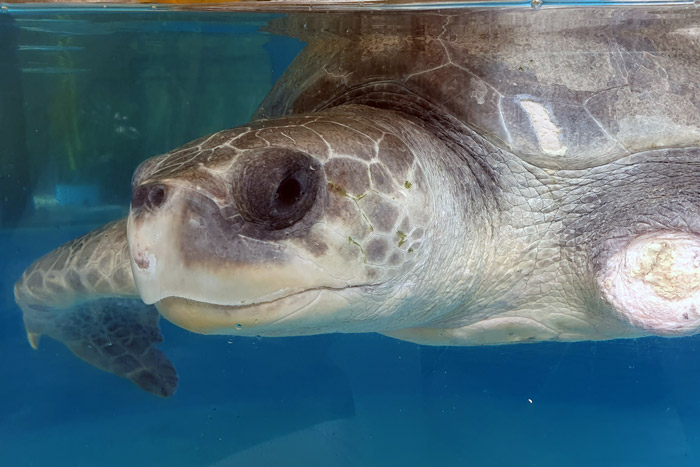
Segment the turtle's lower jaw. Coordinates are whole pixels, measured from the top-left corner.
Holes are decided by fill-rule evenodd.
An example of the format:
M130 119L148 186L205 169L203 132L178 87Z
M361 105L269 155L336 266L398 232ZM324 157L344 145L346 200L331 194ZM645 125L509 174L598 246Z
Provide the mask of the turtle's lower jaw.
M351 288L357 289L361 287L349 287L345 289L320 288L307 290L269 301L235 306L214 304L178 297L169 297L161 300L155 305L164 317L178 326L193 332L204 334L229 334L247 336L263 335L273 336L315 334L325 332L331 323L338 320L336 313L348 305L348 301L342 293Z

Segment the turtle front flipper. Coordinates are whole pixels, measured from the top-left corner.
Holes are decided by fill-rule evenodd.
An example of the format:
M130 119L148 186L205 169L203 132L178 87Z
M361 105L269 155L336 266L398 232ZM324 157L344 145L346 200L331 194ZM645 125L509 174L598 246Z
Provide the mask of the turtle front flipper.
M158 324L159 314L154 306L144 304L138 294L132 275L126 233L126 219L121 219L67 243L34 262L15 284L15 300L24 313L24 322L30 344L36 349L41 335L46 335L64 343L76 356L99 368L130 380L146 391L165 397L173 393L177 384L177 374L171 362L154 346L163 341Z

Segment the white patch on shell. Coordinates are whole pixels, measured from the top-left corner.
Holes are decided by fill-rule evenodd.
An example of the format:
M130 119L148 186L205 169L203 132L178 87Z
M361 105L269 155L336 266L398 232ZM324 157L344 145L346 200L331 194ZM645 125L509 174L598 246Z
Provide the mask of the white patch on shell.
M684 335L696 332L700 325L700 237L685 233L675 232L662 232L640 236L635 239L625 248L615 254L607 261L604 273L598 280L605 299L611 304L618 315L633 325L659 335Z
M551 155L562 156L566 154L567 148L561 141L560 136L561 130L552 120L550 112L546 107L537 102L529 100L521 100L520 105L527 113L531 124L534 130L541 150L546 154Z
M485 99L488 93L488 89L486 85L483 81L479 79L474 78L471 80L472 88L471 97L476 100L479 105L483 105L485 103Z

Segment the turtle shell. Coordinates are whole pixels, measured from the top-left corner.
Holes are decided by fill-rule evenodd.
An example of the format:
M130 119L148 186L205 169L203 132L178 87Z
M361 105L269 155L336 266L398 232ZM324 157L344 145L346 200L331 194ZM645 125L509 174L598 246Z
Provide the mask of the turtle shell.
M413 107L431 104L428 113L450 115L500 147L539 167L576 169L601 165L632 153L658 148L700 145L700 63L695 53L700 45L700 10L662 7L589 8L476 10L421 12L369 12L289 15L270 26L274 32L295 36L309 43L262 103L258 117L271 117L310 112L348 101L396 109L397 102L411 100ZM412 112L421 119L427 114Z

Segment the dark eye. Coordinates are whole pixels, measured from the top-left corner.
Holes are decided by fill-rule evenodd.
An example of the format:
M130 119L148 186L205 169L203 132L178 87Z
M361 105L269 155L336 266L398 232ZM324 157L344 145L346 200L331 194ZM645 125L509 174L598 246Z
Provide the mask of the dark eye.
M281 208L287 208L292 206L298 202L303 196L304 192L301 182L293 175L283 180L278 187L276 193L276 199L277 205Z
M314 205L321 175L320 165L316 159L304 153L281 148L273 148L249 153L242 156L234 174L233 193L241 216L249 222L254 223L268 230L279 230L292 226L301 219Z

